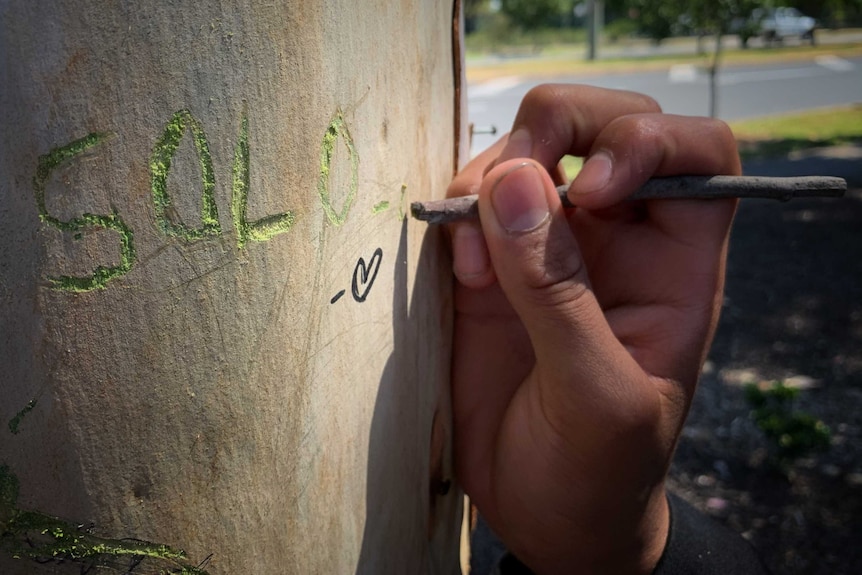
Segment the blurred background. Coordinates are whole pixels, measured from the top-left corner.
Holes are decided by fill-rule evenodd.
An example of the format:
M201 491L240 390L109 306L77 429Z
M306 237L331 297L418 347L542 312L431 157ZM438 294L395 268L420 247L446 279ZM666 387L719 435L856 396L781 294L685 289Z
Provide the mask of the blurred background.
M587 82L594 85L639 91L654 96L668 113L712 115L727 121L862 102L862 0L786 1L787 5L777 6L766 0L498 0L465 0L466 48L471 120L475 125L474 152L494 142L493 128L507 132L523 94L540 82ZM848 113L858 121L861 112L852 106Z
M713 116L728 122L736 135L746 175L825 175L845 177L850 188L844 199L791 201L746 200L741 203L732 235L722 319L671 472L670 487L687 500L751 540L775 574L862 574L862 350L862 0L464 0L469 118L473 126L472 152L481 151L510 129L521 99L532 86L547 82L575 83L638 91L654 97L666 113ZM487 573L502 548L480 523L472 560L474 573ZM563 160L570 178L579 170L580 158Z
M724 26L724 32L742 32L748 37L756 34L756 30L741 30L741 22L748 19L756 20L762 13L781 8L789 8L815 19L822 29L850 28L862 24L862 9L858 0L576 0L463 0L467 34L472 34L473 47L480 48L496 45L544 45L585 41L590 18L595 18L604 29L611 42L638 35L659 42L671 37L712 33Z

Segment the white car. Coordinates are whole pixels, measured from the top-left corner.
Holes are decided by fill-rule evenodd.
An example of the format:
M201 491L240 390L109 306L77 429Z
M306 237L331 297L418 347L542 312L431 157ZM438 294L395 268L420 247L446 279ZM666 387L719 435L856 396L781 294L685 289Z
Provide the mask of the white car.
M797 37L810 41L813 46L815 42L816 21L812 18L801 14L796 8L788 7L780 7L766 12L760 21L760 33L766 42L780 42L787 37Z

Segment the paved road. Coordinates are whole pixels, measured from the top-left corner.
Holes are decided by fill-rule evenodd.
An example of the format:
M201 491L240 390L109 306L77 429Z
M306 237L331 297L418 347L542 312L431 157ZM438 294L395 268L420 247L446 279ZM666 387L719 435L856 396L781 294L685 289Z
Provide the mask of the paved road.
M697 51L698 39L690 36L670 38L657 45L645 38L632 38L622 39L615 43L604 44L599 47L597 54L599 60L606 59L635 58L660 56L690 56ZM817 31L817 44L823 46L833 44L862 44L862 28ZM515 59L522 61L539 61L547 56L531 56L520 54L492 54L470 59L467 64L490 65ZM722 38L723 50L741 49L738 36L728 35ZM557 55L568 58L585 59L587 51L586 45ZM809 41L803 41L798 38L787 38L785 44L789 46L807 45ZM762 39L752 38L749 45L754 50L764 45ZM714 43L714 37L705 37L702 45L711 50Z
M740 67L727 67L720 70L718 117L729 120L830 106L862 102L862 57L848 59L825 55L813 61ZM708 100L709 80L705 73L690 65L676 65L665 71L585 76L560 77L552 81L579 83L642 92L655 98L666 112L689 115L708 115ZM477 128L496 126L501 133L509 130L522 96L539 82L513 77L503 77L481 84L468 86L468 115ZM474 154L494 142L498 136L475 134L473 141Z

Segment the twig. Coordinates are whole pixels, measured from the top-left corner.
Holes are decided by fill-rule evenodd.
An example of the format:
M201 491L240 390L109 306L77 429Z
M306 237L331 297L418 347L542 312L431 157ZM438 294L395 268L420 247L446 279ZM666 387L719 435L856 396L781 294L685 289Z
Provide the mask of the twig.
M775 199L783 201L803 197L842 197L848 186L843 178L821 176L793 177L721 176L683 176L651 179L628 199L631 200L678 199L759 198ZM441 200L411 203L411 212L413 217L431 224L443 224L461 220L478 218L478 196L471 195ZM557 187L563 206L573 207L567 196L568 185Z

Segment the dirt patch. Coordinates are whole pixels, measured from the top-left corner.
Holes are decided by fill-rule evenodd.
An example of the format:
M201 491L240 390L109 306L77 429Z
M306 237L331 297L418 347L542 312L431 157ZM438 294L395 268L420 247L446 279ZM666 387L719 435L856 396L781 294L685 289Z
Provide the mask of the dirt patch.
M672 490L750 539L773 572L784 574L862 573L862 426L862 190L856 189L840 200L805 200L782 204L766 201L746 201L740 207L732 237L723 314L711 353L672 467L669 483ZM826 452L809 454L780 470L774 463L769 443L751 419L742 384L783 379L803 388L794 406L820 419L830 427L833 441Z

